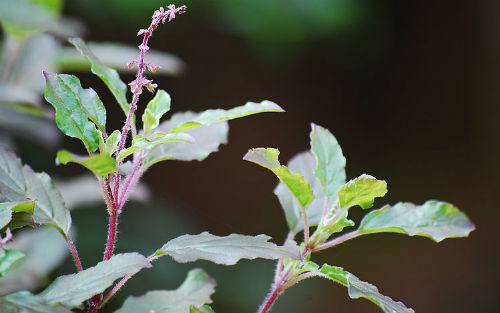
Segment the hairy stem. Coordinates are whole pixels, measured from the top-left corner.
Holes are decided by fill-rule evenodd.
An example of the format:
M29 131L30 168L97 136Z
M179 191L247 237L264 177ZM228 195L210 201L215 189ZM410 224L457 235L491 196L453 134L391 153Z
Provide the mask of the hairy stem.
M357 231L350 232L335 238L327 242L321 244L317 246L312 249L312 252L315 252L323 250L334 246L344 242L351 239L361 236L363 234L356 230Z
M109 220L108 233L106 246L103 260L109 260L113 254L115 246L116 241L116 237L118 226L118 213L115 209L114 211L110 212Z
M64 235L66 242L70 251L76 267L78 272L82 271L83 269L79 255L75 245L69 236L70 235Z
M142 174L141 165L144 157L139 156L135 156L134 159L132 170L126 177L122 187L117 198L116 205L118 211L120 211L123 206L128 198L133 188L137 183L139 179Z

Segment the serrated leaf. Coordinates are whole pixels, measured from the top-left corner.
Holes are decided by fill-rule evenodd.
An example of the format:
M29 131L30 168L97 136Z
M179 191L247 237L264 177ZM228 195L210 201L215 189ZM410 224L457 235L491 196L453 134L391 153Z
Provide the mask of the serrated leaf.
M13 264L24 257L24 255L22 252L10 249L4 250L0 248L0 278L7 274Z
M54 270L65 258L68 254L68 250L66 242L56 229L48 227L38 227L36 228L23 230L15 234L15 240L8 243L9 249L18 250L25 254L25 257L15 264L11 271L0 280L0 294L6 294L22 290L28 290L32 291L37 290L40 285L48 281L48 274Z
M401 302L397 302L388 297L381 294L375 286L361 280L352 274L346 271L340 267L332 266L326 264L321 267L318 273L320 277L323 277L334 281L348 288L349 295L352 299L365 298L376 304L386 313L415 313L413 309L407 307Z
M138 51L136 46L129 46L117 43L103 42L99 43L95 42L87 42L88 47L98 58L104 64L115 69L119 72L130 73L126 65L131 60L137 59L138 55ZM177 56L158 50L150 49L147 53L147 60L160 68L156 73L158 74L177 75L181 74L184 68L184 64ZM62 48L59 52L56 60L56 64L58 68L66 69L71 71L80 70L87 70L88 64L77 51L71 48Z
M106 66L96 57L81 38L70 38L69 42L74 45L77 49L89 62L92 73L96 75L104 82L111 92L115 98L126 115L128 114L129 108L129 104L126 97L127 87L125 83L121 80L117 71Z
M106 139L104 144L102 153L112 156L116 151L118 147L119 142L121 138L121 132L118 130L114 130L111 135Z
M111 156L107 154L99 154L93 155L89 157L75 155L66 150L60 150L57 154L56 160L56 164L61 164L65 165L71 162L79 164L85 167L95 174L94 175L103 177L107 175L116 171L116 160Z
M72 311L62 306L53 306L46 303L45 299L38 295L34 295L27 291L23 291L4 296L0 298L0 311L7 313L72 313Z
M52 181L46 173L36 173L27 165L23 166L18 158L13 153L9 152L4 148L0 146L0 203L9 202L35 202L33 217L36 223L45 224L55 227L60 230L63 234L67 235L71 224L71 218L68 210L65 208L63 199L59 192L54 186Z
M313 192L314 200L305 207L309 223L312 226L318 224L321 219L324 205L326 205L328 208L332 201L325 203L326 200L323 188L319 180L314 174L314 170L316 166L316 161L313 155L309 150L296 155L288 162L287 166L291 172L301 174L309 184ZM284 183L280 182L274 190L275 195L277 196L284 211L287 222L291 231L294 233L301 231L304 227L303 219L301 217L301 210L300 205L293 194L289 190Z
M111 285L116 280L126 275L132 275L144 268L151 266L148 260L143 256L137 253L116 254L108 260L100 262L95 266L87 269L75 274L60 276L46 289L40 295L50 304L58 304L60 303L69 307L76 307L86 300L97 294L102 292Z
M315 175L320 181L324 191L328 198L334 197L339 189L345 184L346 177L345 168L346 160L342 153L342 150L336 139L329 130L312 123L311 126L310 140L311 144L311 152L314 154L316 162Z
M224 265L234 265L241 259L253 259L257 258L274 259L278 259L282 257L289 257L295 259L301 258L298 246L294 243L290 243L284 246L280 246L268 241L272 238L266 235L251 236L236 234L222 237L213 235L207 232L204 232L198 235L184 235L171 240L164 245L159 251L170 256L176 261L182 263L190 262L201 259Z
M297 200L301 207L304 208L315 199L311 188L308 182L299 174L290 172L288 168L280 164L278 157L280 152L276 149L270 148L257 148L253 149L250 149L243 158L244 160L252 162L270 170L284 183Z
M143 130L146 136L154 129L158 127L160 119L164 114L170 110L171 101L171 97L166 91L162 90L158 90L156 93L154 98L148 103L146 108L142 116L143 126Z
M280 106L273 102L265 100L259 103L248 102L244 105L227 110L217 109L208 110L201 113L194 119L186 122L170 130L172 132L180 132L202 126L208 126L218 122L239 118L259 113L270 112L285 112Z
M219 145L227 143L229 127L227 121L222 121L208 126L204 126L192 129L185 132L194 138L194 143L174 142L164 144L158 147L145 161L146 166L151 166L156 163L165 160L175 160L190 161L194 160L201 161L205 159L210 153L218 151ZM174 113L169 120L162 122L156 130L167 134L172 129L190 120L196 119L201 113L188 112Z
M372 211L363 218L360 224L359 232L366 233L394 232L407 234L411 236L417 235L427 237L437 242L439 242L446 238L461 237L466 237L476 228L465 214L453 205L449 203L431 200L421 205L417 205L410 203L401 202L391 206L386 206L380 209Z
M135 137L130 147L121 151L116 159L122 160L134 153L141 150L148 152L160 147L165 144L174 142L191 143L195 140L191 136L185 133L171 133L167 134L161 135L151 139L147 138L139 135Z
M61 131L68 136L80 139L89 150L94 151L98 148L100 135L95 126L96 125L102 130L104 130L105 120L105 113L104 108L96 93L91 89L83 89L78 78L72 75L60 74L56 74L44 72L44 76L46 81L45 98L53 106L56 111L56 124Z
M341 188L338 192L340 207L343 208L349 208L358 205L365 209L372 207L376 197L383 197L387 192L387 185L385 181L379 180L369 175L363 174L355 179L351 180Z
M73 36L80 32L82 28L81 24L71 19L61 17L47 9L26 1L22 0L11 1L7 0L0 0L0 20L6 27L7 25L8 32L23 37L28 36L40 31L46 31L61 37ZM29 18L26 18L26 11L30 14Z
M216 284L212 278L201 269L194 269L189 272L186 279L178 289L169 291L165 290L155 291L151 291L140 297L129 297L124 303L122 307L114 313L148 313L152 312L159 313L190 313L190 306L198 307L211 302L210 296L214 293ZM212 312L204 310L199 312Z

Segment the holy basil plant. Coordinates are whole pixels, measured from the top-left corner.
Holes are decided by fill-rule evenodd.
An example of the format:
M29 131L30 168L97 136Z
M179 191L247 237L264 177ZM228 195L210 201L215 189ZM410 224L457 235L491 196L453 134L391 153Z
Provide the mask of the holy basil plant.
M292 286L305 279L313 277L325 278L347 287L349 296L353 298L365 298L377 305L386 313L410 313L415 311L405 305L379 293L377 288L340 267L327 264L319 265L311 260L311 254L332 247L351 239L364 235L387 232L406 234L412 236L423 236L439 242L446 238L465 237L475 228L466 215L450 203L433 200L420 204L401 202L373 210L364 216L356 230L334 236L345 228L355 226L354 222L348 218L349 209L356 206L369 210L374 204L375 198L382 197L388 192L386 182L365 174L346 182L345 164L346 160L336 139L328 130L313 123L310 135L310 150L298 154L289 161L288 166L281 165L278 159L279 150L270 148L258 148L249 150L243 159L257 164L272 171L280 181L274 191L284 211L289 229L288 239L294 239L299 232L303 232L304 238L300 246L300 259L286 258L279 259L272 290L259 308L259 313L268 312L279 295ZM310 234L311 226L315 226L314 232Z
M18 280L16 265L25 257L27 263L32 262L29 251L26 255L16 249L17 229L26 226L44 225L56 229L67 244L75 263L77 273L58 277L42 291L35 294L27 290L4 295L0 299L0 312L70 312L74 309L83 310L89 313L96 312L136 273L152 266L153 261L162 256L169 256L175 261L184 263L202 259L225 265L233 265L241 259L301 259L298 245L291 240L281 247L271 242L267 235L249 236L237 234L218 236L206 232L193 235L184 235L170 240L147 257L135 252L118 254L114 253L118 228L118 217L124 210L124 206L145 171L158 162L169 160L201 161L228 141L228 120L266 112L283 112L282 108L271 101L253 102L228 110L214 109L199 113L181 111L162 121L163 116L169 112L172 98L165 90L157 90L157 86L145 73L158 70L158 66L145 59L149 39L160 23L169 22L186 10L185 6L177 7L170 5L156 11L148 28L139 31L138 36L142 36L139 58L128 63L129 68L137 68L137 77L127 86L115 70L108 67L92 51L81 38L73 38L69 40L89 63L92 72L100 78L109 89L126 116L123 129L111 130L107 129L108 111L93 88L84 89L78 77L72 75L43 72L45 80L45 99L55 108L55 122L62 133L81 141L88 155L78 155L66 150L59 151L55 159L58 164L76 163L88 169L98 180L109 215L109 226L103 260L92 267L83 268L77 249L71 238L71 215L62 196L49 175L36 172L8 149L0 147L0 257L0 276L12 282ZM200 268L189 272L184 282L177 290L156 290L139 297L130 297L117 312L147 313L152 312L213 312L209 305L216 282ZM155 94L140 118L143 128L138 130L136 112L140 96L145 89ZM49 264L39 263L40 272L49 271L60 259L61 251L45 250L45 259L52 259ZM40 245L48 245L53 241L40 232L34 235L46 241ZM132 94L131 100L127 94L129 88ZM131 132L131 141L127 140Z

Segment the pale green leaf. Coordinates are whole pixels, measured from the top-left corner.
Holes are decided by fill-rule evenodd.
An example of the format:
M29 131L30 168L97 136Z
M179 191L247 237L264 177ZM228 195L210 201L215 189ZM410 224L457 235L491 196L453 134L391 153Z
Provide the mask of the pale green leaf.
M129 297L124 303L122 307L114 313L149 313L153 312L158 313L190 313L190 306L198 307L211 302L210 296L214 293L216 283L210 276L200 269L194 269L189 272L186 279L178 289L169 291L165 290L151 291L140 297ZM214 312L205 310L203 311L198 310L193 312Z
M23 253L19 251L10 249L4 250L0 247L0 278L4 276L9 271L11 266L16 262L24 257Z
M397 302L388 297L381 294L375 286L361 280L352 274L342 269L342 268L325 264L321 268L317 274L322 277L332 280L348 288L349 295L352 299L365 298L376 304L386 313L415 313L413 309L407 307L401 302Z
M38 295L34 295L27 291L23 291L7 295L0 298L0 311L4 313L72 313L72 311L62 306L54 306L47 304L44 298Z
M68 250L66 242L56 229L44 226L16 232L14 241L8 243L9 249L18 250L25 254L25 257L16 263L9 273L0 280L0 294L6 294L18 291L25 290L35 291L43 284L49 280L49 274L57 267L61 264L68 254Z
M18 227L12 227L8 224L11 222L11 219L15 219L15 216L12 215L18 213L32 215L34 214L35 201L30 201L26 202L6 202L0 203L0 230L7 226L12 230Z
M299 174L295 173L291 173L287 167L281 165L278 159L279 154L279 150L271 148L256 148L248 151L246 155L242 159L255 163L272 171L286 186L298 201L298 202L303 209L314 200L313 192L308 182Z
M284 246L278 246L268 240L272 238L266 235L251 236L236 234L222 237L213 235L207 232L204 232L198 235L184 235L171 240L164 245L157 253L159 255L166 254L170 256L178 262L183 263L192 262L199 259L207 260L218 264L229 265L234 265L241 259L253 259L257 258L274 259L278 259L282 257L288 257L296 259L300 258L300 254L298 246L291 241Z
M270 112L285 112L280 106L273 102L265 100L259 103L248 102L244 105L227 110L219 109L214 109L205 111L199 114L196 118L186 122L170 130L172 132L180 132L202 126L208 126L217 122L235 119L259 113Z
M296 155L288 162L287 166L291 172L302 175L309 184L313 192L314 200L306 206L306 211L309 223L312 226L318 224L321 219L324 207L328 208L331 204L331 200L327 202L322 186L319 180L314 174L314 172L316 161L313 155L309 150ZM294 233L301 231L304 227L303 219L301 217L301 212L300 205L293 194L290 191L284 183L280 182L274 190L275 195L277 196L284 211L287 222L291 231Z
M66 150L60 150L57 154L56 160L56 164L61 164L65 165L70 162L79 164L85 167L91 171L97 176L105 177L107 175L116 171L116 160L111 156L107 154L96 154L89 157L83 156L78 156L73 154Z
M210 125L191 129L185 132L194 138L194 143L178 142L167 143L160 146L147 157L145 163L147 167L164 160L175 160L190 161L194 160L201 161L205 159L210 154L218 150L219 145L227 143L229 127L227 120ZM188 112L174 113L169 120L163 122L158 126L157 130L164 133L168 133L172 129L190 120L195 120L201 113Z
M61 17L45 8L23 0L17 0L13 1L9 0L0 0L0 20L4 26L7 26L8 32L25 37L33 34L39 31L46 31L58 36L63 37L73 36L82 31L82 25L74 20ZM27 12L29 12L29 18L27 18Z
M112 132L112 133L105 141L102 153L106 154L111 156L111 155L115 153L118 147L119 142L121 138L121 133L118 129Z
M45 224L55 227L60 230L63 234L67 235L71 224L71 218L68 210L65 208L63 199L59 192L54 186L52 181L48 175L44 173L36 173L27 165L23 166L18 158L13 153L9 152L4 148L0 147L0 203L9 202L35 202L33 217L36 223Z
M342 187L345 183L346 177L345 168L346 160L342 153L341 148L336 139L329 130L312 123L311 126L312 129L310 134L311 150L315 157L316 161L315 175L320 181L324 191L328 198L334 197L341 186Z
M417 235L427 237L437 242L439 242L446 238L461 237L466 237L476 228L465 214L453 205L449 203L431 200L421 205L417 205L410 203L401 202L391 206L386 206L380 209L372 211L364 217L358 230L362 233L370 233L391 232L407 234L411 236Z
M87 46L98 58L104 64L115 69L119 72L130 74L131 72L126 65L129 61L137 59L139 51L136 46L129 46L117 43L103 42L104 43L91 42L87 42ZM177 75L181 74L184 68L184 64L177 56L158 50L150 49L147 53L147 61L152 63L161 68L155 74L173 75ZM56 64L60 68L72 71L84 70L88 70L88 63L84 60L80 54L73 49L69 48L62 48L56 60Z
M130 147L121 151L116 159L122 160L134 153L140 150L142 150L147 153L152 151L160 147L165 144L175 142L191 143L194 139L189 135L185 133L171 133L167 134L161 134L154 138L150 139L139 135L135 137Z
M95 122L97 126L103 130L105 122L105 113L104 108L96 93L91 89L86 90L81 87L79 79L72 75L60 74L62 75L44 72L46 82L45 99L56 109L56 122L59 129L68 136L77 138L83 141L86 147L94 152L98 147L100 134L91 120Z
M74 307L79 305L84 301L99 293L103 292L107 288L112 285L114 281L126 275L132 275L144 268L151 266L147 259L143 256L137 253L127 253L115 255L108 260L100 262L95 266L87 269L75 274L66 275L58 277L51 285L40 294L49 304L58 304L60 303L69 307Z
M104 82L111 92L127 116L129 109L129 104L126 97L127 87L125 83L121 80L117 71L108 67L101 62L87 46L84 41L80 38L70 38L69 42L74 45L83 56L87 59L90 64L91 71L96 75Z
M215 312L211 307L207 305L204 305L200 307L191 306L189 313L215 313Z
M171 97L166 91L162 90L158 90L156 93L154 98L148 103L144 112L142 116L143 126L143 130L146 136L154 129L158 127L160 119L164 114L170 110L171 101Z
M365 209L372 207L376 197L383 197L387 192L387 185L385 181L379 180L369 175L363 174L357 178L346 183L338 192L339 200L341 208L349 208L358 205Z

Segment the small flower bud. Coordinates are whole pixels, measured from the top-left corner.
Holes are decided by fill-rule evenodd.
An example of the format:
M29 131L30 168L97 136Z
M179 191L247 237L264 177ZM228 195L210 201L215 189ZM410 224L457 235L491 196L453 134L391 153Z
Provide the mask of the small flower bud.
M143 34L147 32L147 29L140 29L137 34L137 36L143 35Z
M126 64L126 65L129 70L132 70L134 66L137 62L137 60L133 60L129 62Z

